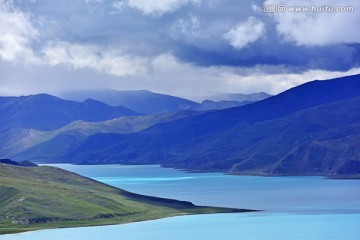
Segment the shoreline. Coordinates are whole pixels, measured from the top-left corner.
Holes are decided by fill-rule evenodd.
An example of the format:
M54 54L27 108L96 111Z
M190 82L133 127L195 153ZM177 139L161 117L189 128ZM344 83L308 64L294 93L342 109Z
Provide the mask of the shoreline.
M323 174L319 173L297 174L276 174L254 173L238 173L230 172L215 170L195 170L179 168L167 166L163 166L160 164L129 164L111 163L93 164L89 163L85 164L81 163L67 163L60 162L56 163L36 163L42 165L57 165L64 164L78 166L84 166L109 165L132 166L157 166L162 168L173 169L181 172L188 173L221 173L225 175L236 176L250 176L273 177L295 177L300 176L307 177L305 176L313 177L317 176L318 177L322 177L326 179L339 180L360 180L360 174L352 174L348 175L338 174Z
M217 207L197 206L195 207L203 208L216 209L220 209L220 211L216 211L207 213L181 213L167 216L151 218L139 220L131 221L127 221L121 222L121 220L111 219L109 223L104 222L104 223L101 222L97 223L93 221L87 222L86 221L77 223L78 224L71 225L72 222L60 222L63 223L69 223L69 225L63 226L56 223L45 223L45 225L49 224L55 226L48 226L40 227L32 226L28 228L15 228L17 227L12 228L8 227L9 228L0 228L0 236L5 235L16 234L35 231L44 230L58 229L71 228L94 227L105 226L118 225L122 225L135 223L149 221L153 221L163 219L179 217L192 216L199 215L222 214L234 214L247 213L264 212L264 210L239 209L225 208ZM228 210L230 211L221 211L222 210Z
M0 203L3 214L0 226L0 235L45 229L92 226L113 225L158 219L178 216L204 214L255 212L259 210L224 207L197 206L190 202L133 193L66 170L51 166L27 167L8 165L4 164L0 170L0 178L1 182L0 189L4 201ZM20 207L22 212L17 211Z

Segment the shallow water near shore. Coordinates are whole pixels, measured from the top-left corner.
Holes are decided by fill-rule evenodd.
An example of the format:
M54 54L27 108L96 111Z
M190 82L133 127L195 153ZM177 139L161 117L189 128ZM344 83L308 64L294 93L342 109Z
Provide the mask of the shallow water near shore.
M145 166L123 166L119 165L79 166L59 164L57 166L126 190L142 194L176 199L190 201L198 205L205 205L265 210L264 212L233 214L222 214L187 216L162 219L158 220L120 225L93 227L45 230L12 235L0 236L0 240L26 240L34 239L38 240L59 239L75 240L125 239L144 239L149 240L156 239L219 239L223 240L232 239L274 239L278 240L299 239L339 239L356 240L360 239L360 180L333 180L320 177L270 177L248 176L231 176L220 173L186 173L172 169L161 168L155 165Z

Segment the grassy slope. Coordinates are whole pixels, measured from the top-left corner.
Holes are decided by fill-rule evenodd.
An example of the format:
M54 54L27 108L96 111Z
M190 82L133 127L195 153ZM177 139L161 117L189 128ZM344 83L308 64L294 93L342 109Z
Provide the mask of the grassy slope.
M247 211L237 209L206 207L199 207L187 202L151 197L135 194L103 184L88 178L57 168L44 166L31 168L0 164L0 234L11 233L48 228L85 226L115 224L147 220L187 214L197 214L239 212Z

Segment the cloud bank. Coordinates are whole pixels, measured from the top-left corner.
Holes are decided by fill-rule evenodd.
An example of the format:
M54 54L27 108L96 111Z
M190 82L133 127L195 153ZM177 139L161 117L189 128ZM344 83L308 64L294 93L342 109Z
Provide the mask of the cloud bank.
M0 5L0 59L7 61L15 61L19 59L35 59L34 54L31 47L31 42L35 40L39 35L38 31L35 29L31 23L31 15L18 10L14 8L12 2L5 1L1 0Z
M157 1L129 0L63 0L56 3L44 0L31 1L11 0L0 0L0 94L7 95L65 91L71 89L89 88L144 89L187 97L195 98L200 95L207 95L220 92L239 92L246 93L264 91L274 94L310 80L335 77L360 73L360 36L357 27L360 16L360 2L351 0L347 1L309 0L304 1L290 0L286 2L287 6L332 4L354 6L355 12L341 13L298 12L266 13L261 11L262 1L168 0ZM279 0L268 0L266 4L280 4Z

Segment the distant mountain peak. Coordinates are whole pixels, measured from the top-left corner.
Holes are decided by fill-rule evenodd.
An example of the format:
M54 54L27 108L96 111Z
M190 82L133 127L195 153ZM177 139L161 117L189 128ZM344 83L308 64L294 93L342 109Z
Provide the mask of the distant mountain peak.
M85 104L96 104L109 106L107 104L100 101L95 100L91 98L88 98L84 101L82 102Z
M34 95L18 97L0 97L0 130L6 130L20 128L30 128L42 130L52 130L66 125L77 120L83 120L93 122L103 121L122 116L135 116L141 114L121 106L116 107L110 106L106 104L92 99L88 99L83 102L78 102L66 100L47 94L37 94L39 95Z
M185 99L177 97L164 94L155 93L147 90L129 90L123 91L104 89L99 90L82 90L65 92L61 94L63 98L76 101L83 101L89 98L97 100L105 103L111 106L123 106L133 110L140 113L151 114L157 114L167 112L174 112L182 110L190 109L194 106L199 105L198 103Z
M253 102L263 100L272 96L264 92L258 92L256 93L245 94L241 93L221 93L214 95L206 97L206 100L209 100L217 102L222 101L233 101L242 102L249 101Z

